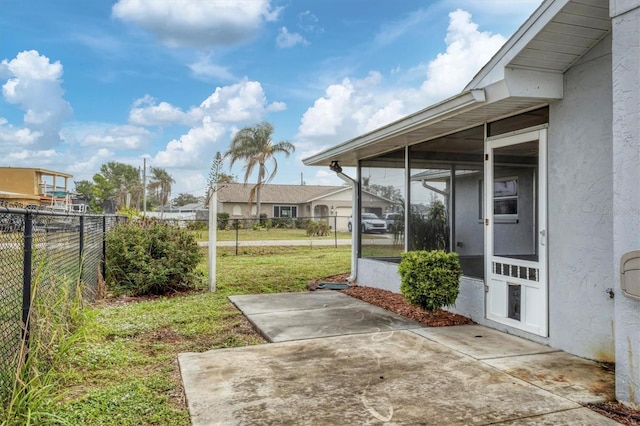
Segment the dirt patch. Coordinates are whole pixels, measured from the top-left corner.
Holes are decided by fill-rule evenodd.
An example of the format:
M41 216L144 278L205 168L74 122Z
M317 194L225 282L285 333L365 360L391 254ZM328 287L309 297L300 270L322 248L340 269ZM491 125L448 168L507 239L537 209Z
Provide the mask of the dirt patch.
M631 426L640 426L640 410L636 410L632 408L617 402L609 402L601 404L587 404L588 408L596 412L612 419L624 425Z

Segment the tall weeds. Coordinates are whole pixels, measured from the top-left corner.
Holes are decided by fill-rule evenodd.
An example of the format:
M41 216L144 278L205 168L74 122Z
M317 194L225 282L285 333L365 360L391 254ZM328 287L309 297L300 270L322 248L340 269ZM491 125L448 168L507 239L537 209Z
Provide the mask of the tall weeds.
M29 317L29 339L22 338L12 391L4 403L4 410L0 412L0 426L58 424L66 424L64 420L52 414L52 406L60 400L61 396L56 387L56 371L65 360L70 348L81 336L80 326L83 320L83 285L78 278L59 277L44 262L39 266L33 281L31 305Z

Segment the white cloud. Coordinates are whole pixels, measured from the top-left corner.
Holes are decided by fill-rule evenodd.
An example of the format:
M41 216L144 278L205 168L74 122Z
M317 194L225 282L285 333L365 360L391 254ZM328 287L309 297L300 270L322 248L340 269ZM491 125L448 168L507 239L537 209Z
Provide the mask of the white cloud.
M279 31L278 35L276 39L276 45L281 48L290 48L300 44L303 45L309 45L309 43L303 36L298 33L290 33L286 27L281 27Z
M153 134L145 128L129 125L122 125L109 128L100 133L90 133L79 143L83 146L94 147L105 147L122 150L136 150L145 146Z
M462 10L457 10L449 14L450 21L445 40L447 45L446 51L440 54L426 66L426 75L419 89L394 88L388 89L381 89L382 75L377 72L370 72L367 78L361 80L345 78L341 83L330 85L322 98L317 99L312 107L305 112L301 120L297 136L301 150L310 153L319 146L334 145L387 124L459 92L503 44L506 40L502 35L479 31L470 14ZM413 75L418 70L424 71L425 67L421 65L408 71ZM412 15L409 22L416 23L421 15Z
M202 118L202 112L198 109L192 109L188 112L184 112L179 108L165 102L156 103L155 99L148 95L135 101L133 106L129 113L129 123L140 126L165 126L177 124L192 126L197 124Z
M35 143L40 147L50 147L60 143L59 131L63 122L72 115L72 110L69 104L63 97L62 80L63 68L59 61L53 63L45 56L34 50L20 52L13 60L4 59L0 64L0 77L9 79L2 85L2 92L6 101L12 104L16 104L24 113L23 119L26 130L22 132L22 137L34 137L29 143Z
M447 49L428 64L427 79L422 86L422 91L431 99L445 98L454 94L463 88L503 44L507 40L501 35L478 31L478 26L472 20L471 14L463 10L459 9L449 14L450 21L446 38Z
M225 133L224 127L219 123L215 122L208 116L203 119L202 125L191 129L187 134L183 135L178 139L174 139L167 144L166 149L157 153L153 160L156 167L178 168L198 168L205 167L213 156L215 151L214 147L216 143Z
M169 47L207 47L233 45L246 41L255 35L263 22L276 20L281 8L271 9L270 0L201 1L194 0L151 1L134 0L119 0L112 8L112 15L121 20L134 23L153 33Z
M197 61L188 65L195 77L205 79L212 78L230 81L235 79L235 78L228 68L216 64L211 61L211 57L208 55L202 57Z
M200 108L203 110L204 114L215 118L216 121L225 122L235 122L258 121L267 111L278 111L282 110L286 107L282 102L278 102L268 105L266 99L262 86L259 82L244 80L239 83L228 86L219 87L206 99L200 104Z
M43 166L45 166L52 163L52 160L63 156L52 149L46 150L25 150L15 151L11 153L6 158L11 161L16 161L19 163L13 163L19 166L27 166L32 165L33 158L38 158L38 162Z
M322 32L325 31L317 26L319 21L316 15L315 15L308 10L301 12L298 16L298 27L304 31L309 32Z
M7 120L1 117L0 118L0 141L8 146L10 144L14 146L17 145L31 145L42 136L42 132L37 131L33 131L27 128L15 128L9 124Z
M75 161L70 164L67 171L77 177L80 176L86 176L86 178L90 180L92 175L98 172L102 164L113 160L115 153L112 151L105 148L99 149L87 159L83 161ZM76 180L82 180L82 178L76 178ZM86 156L82 157L86 159Z

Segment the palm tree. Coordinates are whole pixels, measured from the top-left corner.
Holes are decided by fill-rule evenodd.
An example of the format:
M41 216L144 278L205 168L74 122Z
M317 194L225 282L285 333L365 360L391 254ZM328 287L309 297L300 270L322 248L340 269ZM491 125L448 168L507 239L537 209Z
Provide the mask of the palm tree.
M155 191L158 196L161 206L164 207L168 202L170 196L172 184L176 182L167 171L161 168L155 167L150 168L151 175L150 182L148 186L149 190Z
M287 158L295 149L294 145L287 141L281 141L277 143L272 143L271 137L274 131L273 125L265 121L255 125L243 128L235 134L229 149L224 155L231 159L230 168L238 160L244 160L246 163L244 167L245 172L244 181L246 185L252 172L257 166L258 176L257 182L250 192L249 205L256 199L257 213L258 218L260 214L261 200L260 195L262 186L272 180L275 176L277 172L277 162L275 155L282 152ZM270 160L273 164L273 169L269 175L266 165Z

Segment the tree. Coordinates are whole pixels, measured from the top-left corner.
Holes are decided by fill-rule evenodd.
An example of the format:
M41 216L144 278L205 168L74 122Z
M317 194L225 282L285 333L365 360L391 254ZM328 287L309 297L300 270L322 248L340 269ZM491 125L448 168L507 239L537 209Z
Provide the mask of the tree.
M170 196L172 185L175 181L168 172L164 169L157 167L151 167L150 169L151 175L150 182L148 186L149 190L155 191L158 196L161 206L164 207L168 202Z
M223 156L230 158L231 162L230 167L238 160L245 160L245 166L244 183L246 185L252 172L257 168L258 175L256 184L250 192L249 205L256 199L257 215L259 218L261 203L260 194L262 186L272 180L275 176L277 172L277 162L275 155L281 153L288 157L295 149L294 145L287 141L281 141L274 144L271 139L274 129L270 123L265 121L253 126L246 127L237 132L232 141L229 149ZM267 165L268 161L273 163L273 169L269 175Z
M237 178L235 175L227 174L222 171L224 165L223 163L224 159L221 153L218 151L216 154L212 163L208 178L208 185L210 186L214 183L233 183L237 182Z
M117 162L109 162L102 165L100 169L100 173L95 174L93 178L95 191L94 195L104 203L110 201L114 202L117 211L126 205L127 193L132 195L134 204L139 203L141 181L138 169L130 165Z
M179 207L182 206L193 203L197 203L199 201L197 197L195 195L187 193L180 193L177 197L173 199L172 204Z
M92 213L97 213L102 212L102 208L99 206L97 198L95 194L96 190L95 184L90 181L86 180L81 180L79 181L75 181L75 191L79 196L79 198L83 200L87 203L89 207L88 211Z

